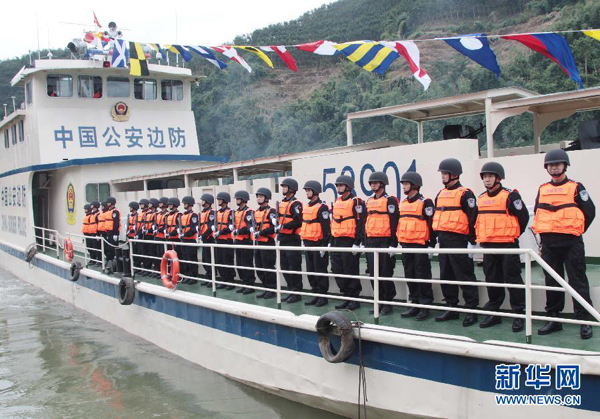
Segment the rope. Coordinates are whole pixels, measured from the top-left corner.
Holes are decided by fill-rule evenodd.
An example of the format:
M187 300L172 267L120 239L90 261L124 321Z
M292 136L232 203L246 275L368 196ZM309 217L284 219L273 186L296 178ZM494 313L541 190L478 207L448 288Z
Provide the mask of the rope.
M363 360L362 343L361 328L363 324L358 318L355 312L350 310L343 310L349 312L355 317L356 321L352 322L353 327L356 327L358 331L358 339L359 361L358 393L357 408L358 406L358 419L361 419L361 409L364 413L364 418L367 419L367 403L368 399L367 394L367 390L366 373Z

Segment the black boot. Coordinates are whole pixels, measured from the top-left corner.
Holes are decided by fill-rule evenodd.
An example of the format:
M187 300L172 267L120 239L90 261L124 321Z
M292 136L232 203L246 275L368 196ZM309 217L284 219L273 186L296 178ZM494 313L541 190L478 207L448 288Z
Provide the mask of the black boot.
M269 292L265 291L261 293L256 295L256 298L265 298L265 295Z
M268 299L272 299L276 297L276 293L274 292L267 292L263 298L266 300Z
M403 318L407 318L416 317L420 311L421 310L417 307L410 307L410 308L399 315Z
M437 322L442 322L446 321L459 319L459 313L454 311L445 311L444 313L436 317L435 320Z
M300 301L302 299L300 295L293 294L295 295L289 295L291 296L287 298L286 302L289 303L294 303Z
M562 324L563 323L551 321L547 321L545 325L542 328L538 329L538 335L545 335L550 334L557 331L561 331L563 329ZM558 317L558 313L556 312L549 312L548 315L550 317Z
M466 315L462 323L463 327L468 327L473 325L477 323L478 321L478 317L476 314L470 313Z
M315 305L315 307L320 307L324 306L328 304L328 299L323 297L322 297L320 298L319 298Z
M593 335L592 327L588 325L581 325L580 328L580 333L581 339L590 339Z
M335 304L335 309L346 309L349 305L352 302L348 301L344 301L343 303L336 305Z
M243 293L245 289L246 288L240 288L235 292L238 293Z
M358 302L354 301L350 301L348 305L347 304L346 309L352 311L357 309L361 307L361 304Z
M255 292L255 290L250 288L245 288L242 293L243 295L247 295Z
M516 333L522 331L524 328L524 320L520 318L515 318L512 325L512 331Z
M319 297L315 297L310 300L304 303L305 306L309 306L316 305L319 299Z
M502 324L502 318L498 316L494 316L490 315L480 323L480 328L488 328L498 324Z
M428 319L430 314L429 309L420 309L418 315L417 313L416 320L418 321L422 321Z

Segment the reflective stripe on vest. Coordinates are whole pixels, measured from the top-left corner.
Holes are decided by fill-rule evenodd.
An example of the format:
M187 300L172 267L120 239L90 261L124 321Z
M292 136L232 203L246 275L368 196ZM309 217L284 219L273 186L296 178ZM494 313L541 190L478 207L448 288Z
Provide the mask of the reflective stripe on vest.
M192 226L191 223L192 217L197 215L192 211L184 213L181 216L181 222L182 232L184 235L191 230ZM196 240L197 238L197 231L195 231L193 235L188 237L187 235L184 239L191 240Z
M426 244L430 237L430 233L426 218L423 214L425 199L418 199L411 203L408 199L404 199L401 203L399 209L400 217L397 229L397 238L400 243L407 243Z
M217 211L216 216L217 224L216 231L218 232L228 227L230 221L231 213L231 208L227 208L222 211ZM219 235L218 239L223 240L232 239L232 235L230 231L228 234L223 234Z
M351 198L344 200L340 197L339 197L334 204L332 212L331 233L333 237L346 237L355 238L356 232L356 220L354 215L353 208L356 204L355 198Z
M135 236L136 230L136 225L138 213L133 213L135 214L130 214L128 217L128 226L127 237L132 238Z
M166 236L165 232L166 226L166 219L168 215L168 213L167 212L163 213L161 212L156 214L156 220L157 232L155 236L156 238L160 239L164 239Z
M557 233L581 236L585 229L585 216L574 200L577 192L577 183L573 181L569 181L562 185L558 186L547 183L540 187L539 192L538 204L532 228L536 234L551 233Z
M323 203L318 203L313 205L307 205L303 207L303 220L301 228L300 235L302 240L317 241L321 240L323 237L323 233L320 221L318 219L318 213Z
M295 200L291 200L289 201L283 201L279 203L279 223L282 227L279 232L282 234L293 234L298 235L300 232L300 226L296 229L283 228L283 225L287 223L286 219L287 220L292 221L293 219L291 212L293 202L300 202Z
M452 232L465 235L469 235L469 223L467 215L462 209L461 204L462 195L469 189L462 187L454 189L443 188L438 195L436 205L432 226L435 231L443 231Z
M366 237L390 237L391 233L390 220L388 210L388 197L383 194L380 198L370 197L367 202L367 216L365 228Z
M156 214L154 211L147 211L144 217L144 227L146 231L146 235L154 236L153 225L154 227L154 222Z
M265 230L270 227L272 227L269 220L269 216L273 211L271 207L267 207L263 209L259 209L255 211L255 221L258 227L259 231ZM257 239L255 239L259 242L268 242L269 238L274 239L277 234L273 233L266 236L259 235Z
M509 213L507 204L510 192L503 188L498 194L492 197L487 192L479 196L478 203L478 215L475 226L475 230L478 243L513 243L520 235L520 228L517 217Z
M235 220L235 230L239 230L248 226L246 218L248 211L252 211L247 207L243 210L236 210L234 214ZM250 233L244 234L239 234L235 236L235 240L246 240L250 239Z

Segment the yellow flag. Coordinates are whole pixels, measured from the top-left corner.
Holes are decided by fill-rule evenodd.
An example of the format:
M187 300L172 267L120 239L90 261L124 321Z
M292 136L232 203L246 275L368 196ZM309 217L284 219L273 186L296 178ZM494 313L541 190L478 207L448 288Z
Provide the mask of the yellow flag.
M272 62L266 54L259 49L255 47L251 46L232 46L235 48L244 50L252 52L258 55L269 67L273 68L273 64Z
M588 36L597 40L600 41L600 30L596 29L598 30L584 30L583 33Z

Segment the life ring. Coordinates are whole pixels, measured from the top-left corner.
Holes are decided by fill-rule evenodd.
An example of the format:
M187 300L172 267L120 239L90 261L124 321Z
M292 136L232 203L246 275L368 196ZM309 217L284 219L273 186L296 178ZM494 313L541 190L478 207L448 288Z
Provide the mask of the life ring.
M70 262L73 260L74 254L72 240L71 242L70 238L65 238L64 243L64 250L63 250L66 261Z
M76 282L79 278L81 269L83 268L80 262L75 262L71 264L69 274L69 280L73 282Z
M30 243L25 250L25 255L26 255L25 259L27 263L31 262L37 253L37 243Z
M331 363L340 363L349 359L352 355L354 351L354 335L351 321L347 316L340 312L335 311L323 314L318 320L316 324L316 329L318 333L318 340L319 348L324 359ZM330 340L330 335L337 335L341 336L341 344L339 350L335 349Z
M180 269L180 264L177 253L173 250L169 250L164 253L161 262L161 277L163 285L167 288L172 289L176 286L179 281ZM169 260L171 262L171 266L170 275L167 271L167 267Z
M135 284L132 278L122 278L118 285L118 300L121 305L131 305L134 299L135 295Z

